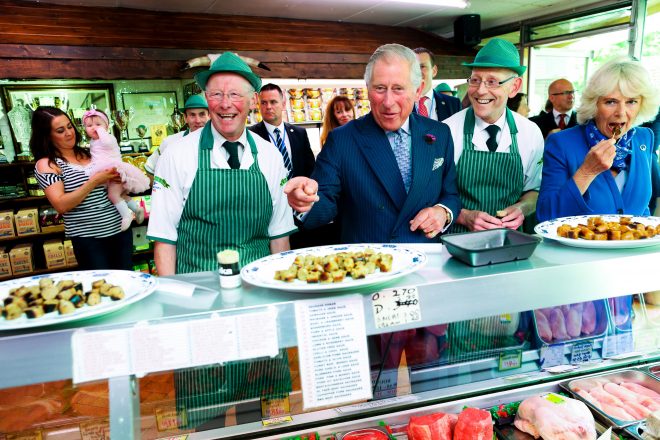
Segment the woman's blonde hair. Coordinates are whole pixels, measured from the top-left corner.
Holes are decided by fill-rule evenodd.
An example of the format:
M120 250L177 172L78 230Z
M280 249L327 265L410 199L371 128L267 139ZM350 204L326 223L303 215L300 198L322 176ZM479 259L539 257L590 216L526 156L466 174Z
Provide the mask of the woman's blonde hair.
M596 70L589 80L587 85L582 94L580 105L577 109L577 120L581 125L596 117L598 99L609 94L618 89L625 97L641 97L640 111L632 125L638 125L654 118L657 114L660 103L660 97L652 82L649 72L638 62L630 60L613 60L606 63Z
M340 126L340 124L335 115L334 110L337 104L341 104L347 111L352 111L354 120L356 117L356 113L355 108L351 100L347 96L337 95L329 101L325 111L321 136L320 140L321 142L321 146L323 146L330 132L334 129Z

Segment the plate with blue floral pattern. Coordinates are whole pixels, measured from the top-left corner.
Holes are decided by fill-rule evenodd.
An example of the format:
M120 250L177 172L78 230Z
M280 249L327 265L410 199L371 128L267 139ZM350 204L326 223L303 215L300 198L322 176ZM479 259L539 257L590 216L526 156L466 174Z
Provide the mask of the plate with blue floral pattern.
M657 245L660 245L660 217L646 216L614 215L585 215L583 216L573 216L560 218L543 222L537 225L534 230L538 234L545 238L553 240L565 245L576 247L599 249L615 249L638 248ZM569 225L573 227L580 225L586 225L591 217L599 217L606 222L610 222L619 223L622 217L628 218L631 222L655 228L656 235L650 238L645 238L630 240L589 240L582 238L573 239L575 238L559 237L557 230L560 225Z
M396 244L351 244L349 245L337 245L323 246L286 251L259 259L245 266L241 271L241 276L244 281L253 285L261 287L294 292L332 292L348 290L372 286L387 283L421 269L427 262L426 254L412 247ZM350 253L372 253L390 254L392 258L391 270L383 272L378 269L362 278L354 279L347 275L340 281L334 282L330 281L309 283L296 278L290 282L275 279L276 271L287 270L299 256L303 258L307 255L322 257L333 254Z
M144 298L153 293L157 285L157 279L151 275L139 272L116 270L90 270L88 271L74 271L32 276L5 281L0 283L0 306L7 310L10 294L14 290L23 287L30 289L38 289L41 280L50 279L55 286L62 281L72 281L76 285L81 284L82 290L82 302L70 301L79 305L73 309L69 308L68 313L62 314L58 311L60 305L55 305L54 310L49 312L45 312L44 305L44 298L39 294L27 292L23 298L26 305L41 305L44 312L40 317L29 318L25 312L14 319L6 319L6 313L0 314L0 331L45 326L86 319L95 317L119 310ZM95 305L89 305L86 294L92 290L92 282L102 280L111 285L121 287L123 294L122 298L117 297L113 300L110 296L100 295L100 301ZM59 292L53 300L57 301L61 300Z

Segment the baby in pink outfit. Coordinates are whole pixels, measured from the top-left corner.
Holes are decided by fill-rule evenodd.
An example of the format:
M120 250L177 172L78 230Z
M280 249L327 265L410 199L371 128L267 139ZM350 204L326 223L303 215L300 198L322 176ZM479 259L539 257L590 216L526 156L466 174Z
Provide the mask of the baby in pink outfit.
M138 168L121 160L121 155L116 138L108 132L109 122L107 115L101 111L94 109L85 112L82 119L87 135L91 138L90 147L92 162L87 174L92 175L97 171L115 167L121 178L121 183L108 182L108 196L122 217L121 231L129 228L134 218L140 224L144 219L144 212L127 193L140 193L145 191L149 188L150 182L147 176Z

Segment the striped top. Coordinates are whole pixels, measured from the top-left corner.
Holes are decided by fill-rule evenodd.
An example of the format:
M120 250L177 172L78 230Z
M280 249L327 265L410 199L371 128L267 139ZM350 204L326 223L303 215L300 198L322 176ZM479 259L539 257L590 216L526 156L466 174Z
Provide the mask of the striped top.
M107 188L104 184L93 189L78 206L63 214L65 226L65 236L70 237L106 237L114 235L120 232L121 224L121 216L117 210L110 201L107 194ZM35 168L35 176L41 188L44 189L57 182L63 182L65 193L73 192L90 179L85 171L88 166L83 166L69 163L57 157L54 161L60 169L62 174L50 173L41 173Z

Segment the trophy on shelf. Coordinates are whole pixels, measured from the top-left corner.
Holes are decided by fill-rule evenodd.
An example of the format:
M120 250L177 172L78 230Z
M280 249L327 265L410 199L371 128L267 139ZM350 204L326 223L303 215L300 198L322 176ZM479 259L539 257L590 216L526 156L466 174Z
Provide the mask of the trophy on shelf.
M136 130L140 139L140 143L138 147L138 152L142 153L147 152L149 151L149 147L144 141L147 132L147 128L146 126L142 124L138 126L137 125Z
M180 131L183 127L185 124L184 115L180 112L178 108L175 108L173 112L170 117L172 125L173 128L175 133Z
M79 112L74 111L73 109L68 109L67 113L69 117L76 129L80 133L81 139L81 146L88 146L90 140L86 132L82 119L82 110ZM76 116L77 113L80 116Z
M128 141L128 125L130 121L134 116L134 112L131 108L126 110L114 110L112 113L113 119L120 131L121 139L119 143L121 153L132 153L133 149L132 145Z

